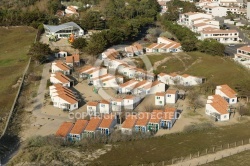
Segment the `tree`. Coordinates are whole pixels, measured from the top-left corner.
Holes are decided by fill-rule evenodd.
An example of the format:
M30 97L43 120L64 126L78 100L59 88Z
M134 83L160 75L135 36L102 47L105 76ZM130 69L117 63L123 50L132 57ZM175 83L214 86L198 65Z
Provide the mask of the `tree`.
M39 63L43 63L47 58L52 51L51 50L48 44L41 43L39 42L35 42L37 43L33 43L29 50L28 55L29 55L33 58L32 59Z
M209 54L215 56L217 55L222 56L224 53L225 47L221 42L220 44L217 40L211 39L205 39L205 40L200 42L198 46L198 50L201 52Z
M87 46L87 43L85 38L79 38L75 39L72 43L72 48L81 50Z
M190 52L191 51L195 51L197 49L197 45L196 44L198 40L197 38L193 37L189 38L185 38L181 43L183 51Z
M189 104L193 109L195 113L196 109L204 107L204 103L203 102L200 98L199 93L198 95L197 91L193 90L191 92L190 90L187 96L187 97L189 101Z
M105 33L101 32L99 33L93 34L90 39L87 45L86 50L89 54L94 55L96 55L102 52L106 49L107 45L108 44L106 39L105 37Z

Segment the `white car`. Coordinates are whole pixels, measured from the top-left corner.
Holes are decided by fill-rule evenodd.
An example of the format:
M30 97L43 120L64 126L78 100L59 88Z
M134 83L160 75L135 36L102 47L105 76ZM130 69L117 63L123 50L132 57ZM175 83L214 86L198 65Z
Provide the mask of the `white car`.
M234 47L236 45L232 44L227 45L230 47Z

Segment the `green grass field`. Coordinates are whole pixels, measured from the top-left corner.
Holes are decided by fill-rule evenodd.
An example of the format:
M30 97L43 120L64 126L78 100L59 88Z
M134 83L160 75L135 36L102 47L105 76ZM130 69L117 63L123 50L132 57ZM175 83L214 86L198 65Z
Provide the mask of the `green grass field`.
M207 164L203 165L204 166L236 166L234 165L241 166L245 166L249 165L250 161L250 151L244 151L246 152L242 152L238 154L224 158Z
M16 94L18 88L12 88L12 87L22 75L23 71L27 64L29 58L27 54L30 44L34 42L36 31L35 29L28 27L9 27L8 29L4 28L0 28L0 34L1 38L0 43L0 80L0 117L5 117L10 109Z
M213 146L220 146L221 144L226 145L227 143L231 143L242 140L242 139L247 140L250 138L250 133L246 131L248 131L250 126L250 122L235 125L218 128L207 129L203 131L199 131L187 133L180 133L167 135L160 137L148 139L129 142L123 143L117 143L116 146L113 146L112 150L103 155L98 159L94 162L99 162L104 165L126 165L144 163L153 162L168 161L173 158L177 158L187 156L191 153L193 154L199 151L203 151L207 148L212 149Z

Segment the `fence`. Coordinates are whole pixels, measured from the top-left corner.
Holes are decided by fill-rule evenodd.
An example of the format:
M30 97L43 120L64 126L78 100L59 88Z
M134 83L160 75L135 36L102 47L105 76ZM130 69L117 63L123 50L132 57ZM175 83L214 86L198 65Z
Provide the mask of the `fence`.
M211 162L220 159L248 150L250 150L250 138L244 140L238 141L231 143L223 144L218 146L214 146L210 148L205 149L195 152L197 153L192 153L188 155L179 157L172 158L171 160L168 160L156 162L153 163L153 162L137 164L137 166L161 166L177 164L178 165L185 165L184 162L187 163L190 161L190 163L187 165L192 165L190 164L192 159L197 159L201 157L208 157L205 155L214 154L216 153L216 157L213 158L209 160L207 159L205 163L201 163L197 160L195 165L204 164L208 162ZM233 152L231 152L229 151L233 149L231 148L240 148ZM244 147L244 145L249 145L249 147ZM228 150L227 153L224 152L224 150ZM217 154L217 153L221 153L222 154Z

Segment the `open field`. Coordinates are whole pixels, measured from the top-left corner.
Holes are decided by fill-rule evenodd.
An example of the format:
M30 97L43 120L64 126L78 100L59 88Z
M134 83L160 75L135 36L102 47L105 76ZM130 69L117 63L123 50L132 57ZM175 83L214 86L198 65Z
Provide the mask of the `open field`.
M11 27L7 28L0 28L0 33L1 37L0 44L0 81L0 110L1 108L0 116L1 118L6 117L15 97L18 87L17 81L22 75L23 71L27 64L29 57L26 55L28 51L30 45L35 39L36 30L30 27ZM15 88L11 86L16 85Z
M206 129L199 131L185 133L181 133L171 134L159 137L148 139L123 143L118 143L108 152L100 157L95 161L103 165L124 165L163 161L168 161L176 157L187 156L191 153L195 153L198 151L203 151L207 148L211 148L214 146L218 146L222 144L232 143L243 139L248 140L250 137L250 133L245 131L248 131L250 126L250 122L247 122L234 125L217 128Z
M242 152L238 154L228 157L212 162L204 165L202 166L236 166L234 165L240 166L244 166L249 165L250 161L250 151L244 151L246 152Z

